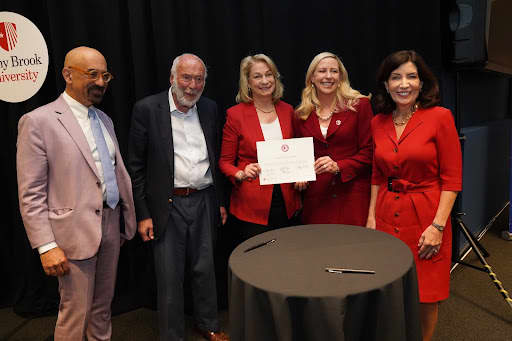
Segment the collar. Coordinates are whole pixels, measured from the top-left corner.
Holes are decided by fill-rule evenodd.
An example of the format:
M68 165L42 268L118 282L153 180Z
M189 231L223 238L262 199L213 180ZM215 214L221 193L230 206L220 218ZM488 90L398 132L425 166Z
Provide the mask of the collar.
M88 117L88 109L90 108L95 109L93 106L87 107L74 99L64 91L62 95L63 98L70 108L71 109L73 113L75 113L78 118L83 119L87 119Z

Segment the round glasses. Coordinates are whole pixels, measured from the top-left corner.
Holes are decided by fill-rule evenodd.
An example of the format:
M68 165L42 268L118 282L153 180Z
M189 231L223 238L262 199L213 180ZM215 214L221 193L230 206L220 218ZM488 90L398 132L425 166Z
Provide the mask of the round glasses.
M83 75L89 79L94 80L98 80L101 75L103 82L107 83L111 81L114 77L109 71L101 72L94 69L84 70L80 68L72 66L68 66L69 68L79 72Z

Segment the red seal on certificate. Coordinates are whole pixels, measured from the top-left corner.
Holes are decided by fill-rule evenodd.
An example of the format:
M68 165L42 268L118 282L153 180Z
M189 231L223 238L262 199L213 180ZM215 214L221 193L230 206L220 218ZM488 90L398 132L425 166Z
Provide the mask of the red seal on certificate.
M283 152L287 152L289 150L289 146L287 144L283 144L281 147L281 149Z

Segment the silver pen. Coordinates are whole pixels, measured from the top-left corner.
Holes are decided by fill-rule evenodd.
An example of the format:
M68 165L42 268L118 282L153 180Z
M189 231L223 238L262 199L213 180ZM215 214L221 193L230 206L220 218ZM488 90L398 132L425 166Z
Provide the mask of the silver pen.
M345 273L352 273L371 274L375 274L375 271L371 270L359 269L337 268L327 267L326 266L325 271L331 273L336 273L340 274Z

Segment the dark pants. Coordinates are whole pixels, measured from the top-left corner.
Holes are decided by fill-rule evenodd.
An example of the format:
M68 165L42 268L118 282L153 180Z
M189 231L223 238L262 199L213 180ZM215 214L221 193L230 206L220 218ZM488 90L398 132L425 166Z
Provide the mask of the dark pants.
M290 219L288 219L286 208L280 185L274 185L272 195L271 205L269 214L268 225L263 225L257 224L237 219L235 219L234 226L236 233L236 239L237 245L242 242L254 236L271 230L294 225L299 225L299 220L295 216Z
M161 237L154 244L154 255L157 284L157 300L160 340L171 341L184 339L184 285L190 285L192 294L194 315L197 327L204 330L218 331L216 286L215 279L213 253L213 241L215 217L218 213L214 188L210 187L183 197L175 197L172 204L171 215L165 231ZM185 278L190 278L190 283L184 283Z

